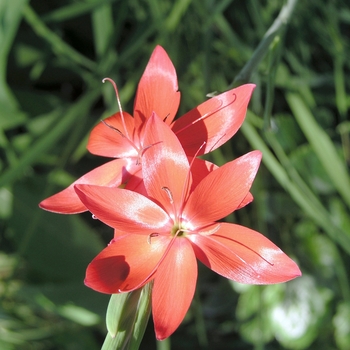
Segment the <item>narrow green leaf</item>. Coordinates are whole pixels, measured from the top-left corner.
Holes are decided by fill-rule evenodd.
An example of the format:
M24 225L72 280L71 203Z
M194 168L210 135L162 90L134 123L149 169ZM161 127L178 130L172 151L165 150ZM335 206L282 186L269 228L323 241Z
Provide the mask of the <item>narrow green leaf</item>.
M282 8L278 16L270 27L265 34L263 38L254 52L251 58L235 78L230 87L244 83L249 82L251 77L253 73L256 69L265 55L269 50L271 44L277 35L279 35L283 29L287 26L293 12L296 4L298 0L288 0L286 4Z
M120 349L137 350L142 340L143 335L147 325L151 309L151 294L153 283L151 282L139 289L128 293L115 294L111 296L107 311L106 320L108 332L103 345L102 350L115 350Z
M167 18L166 23L166 28L167 28L169 32L171 32L175 30L179 24L184 13L190 4L192 0L180 0L175 2L171 12Z
M153 281L144 286L142 289L137 310L136 316L135 323L132 336L129 342L128 350L137 350L139 347L146 329L151 311L151 297L153 285Z
M84 308L74 305L70 304L66 304L66 305L59 307L58 310L59 314L64 317L75 322L84 326L91 326L96 325L99 323L100 319L98 315Z
M334 59L334 78L336 93L336 103L338 110L338 111L344 121L346 117L348 106L346 90L345 79L344 77L346 76L344 70L344 58L343 53L338 54Z
M93 29L94 41L95 49L98 56L101 57L105 55L111 43L111 39L113 34L114 28L113 24L112 9L111 5L105 4L97 8L93 11L92 16Z
M291 180L287 171L277 160L269 148L251 124L248 117L241 128L241 130L250 144L256 149L259 149L263 154L262 160L271 173L285 190L289 193L291 197L302 209L305 213L315 220L315 222L323 228L331 238L339 244L350 254L350 235L342 230L334 224L329 213L317 199L316 196L311 200L304 190Z
M119 333L114 337L112 337L110 333L107 333L105 340L102 346L101 350L124 350L125 346L125 339L124 334L120 333Z
M18 104L15 98L9 88L6 81L7 71L7 63L8 55L12 46L18 27L22 17L23 7L29 0L2 0L0 3L0 47L1 45L0 54L0 104L2 116L6 117L14 118L19 120L23 119L23 115L21 115L17 112Z
M320 126L319 126L311 112L299 95L294 93L288 93L286 97L290 107L299 125L318 157L337 190L349 207L350 207L350 178L344 163L340 159L336 149L330 138Z
M95 1L83 2L74 2L66 6L59 7L59 8L42 17L43 21L48 22L60 22L68 20L85 14L90 12L95 9L105 4L113 3L116 0L93 0Z
M82 66L86 68L91 71L96 71L96 64L92 61L78 52L64 41L56 34L48 28L40 18L33 10L28 4L24 11L24 16L27 22L32 28L37 35L41 37L45 40L51 45L53 50L57 56L63 55L68 58L71 62Z
M79 101L66 111L62 112L62 118L55 127L50 130L45 134L31 147L28 150L19 161L17 164L7 169L0 178L0 187L13 182L22 175L25 168L31 165L45 152L53 146L58 139L64 135L67 131L76 121L80 115L87 114L89 110L99 94L99 90L91 90L81 97Z
M110 335L114 338L117 333L125 333L125 329L126 331L130 329L135 317L137 302L141 292L141 290L137 290L132 292L127 293L113 294L108 305L106 317L106 321L107 329ZM129 332L127 332L126 335L127 337Z
M338 349L343 350L348 349L350 342L350 317L349 319L350 311L350 302L340 302L337 307L337 311L333 319L333 324L335 329L334 334L336 342Z

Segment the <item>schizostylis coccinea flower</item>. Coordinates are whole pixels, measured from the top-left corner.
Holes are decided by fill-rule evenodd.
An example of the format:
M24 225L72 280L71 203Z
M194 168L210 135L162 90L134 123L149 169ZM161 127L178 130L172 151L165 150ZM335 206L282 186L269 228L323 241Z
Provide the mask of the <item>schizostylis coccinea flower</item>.
M154 111L173 130L188 156L207 153L219 147L234 135L242 124L246 114L248 104L255 85L247 84L218 95L206 101L174 121L179 106L180 96L175 68L163 47L157 46L153 52L139 83L134 103L133 116L126 112L121 110L110 117L101 122L92 130L87 147L90 152L100 156L116 158L89 172L81 177L64 190L42 201L39 206L46 210L58 213L72 214L82 212L87 210L74 191L74 185L79 184L91 184L112 187L116 187L128 181L131 176L139 171L142 163L141 159L146 146L143 142L145 135L145 124ZM119 103L118 91L113 81ZM200 148L205 143L204 147Z
M94 216L115 229L115 238L89 265L86 273L85 284L97 291L110 294L135 290L153 279L152 304L152 312L157 339L164 339L172 334L182 321L192 301L196 286L197 274L197 259L214 271L223 276L242 283L257 284L265 284L285 282L301 275L299 268L291 259L269 240L258 232L242 226L218 221L242 206L249 194L250 189L257 172L261 158L261 151L254 151L211 171L210 169L201 177L196 165L204 166L201 160L190 162L179 140L167 124L154 114L146 122L143 143L148 146L142 157L143 194L128 189L112 188L81 184L74 185L80 199Z

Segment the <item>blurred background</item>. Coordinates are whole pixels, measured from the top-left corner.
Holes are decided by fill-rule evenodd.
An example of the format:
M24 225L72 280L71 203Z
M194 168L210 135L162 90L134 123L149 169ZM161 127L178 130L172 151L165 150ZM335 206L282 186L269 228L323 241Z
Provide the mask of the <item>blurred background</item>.
M151 319L139 349L350 349L350 287L349 283L350 249L350 122L348 113L350 101L350 5L347 0L302 1L260 0L49 0L1 0L0 5L0 349L5 350L100 349L106 335L105 314L109 298L84 286L83 281L87 264L112 239L113 231L87 214L66 216L44 212L38 208L39 201L66 187L78 177L108 160L89 154L86 150L87 139L92 126L118 110L111 84L102 84L101 79L108 76L118 83L123 110L131 113L136 87L154 47L159 44L165 48L176 67L182 96L179 116L203 102L209 93L221 92L245 82L257 84L243 128L230 141L207 158L220 165L254 149L263 151L263 161L252 190L255 200L247 207L234 213L227 220L258 230L280 247L299 264L304 276L285 284L266 286L241 285L220 277L200 264L196 297L183 323L168 342L156 342Z

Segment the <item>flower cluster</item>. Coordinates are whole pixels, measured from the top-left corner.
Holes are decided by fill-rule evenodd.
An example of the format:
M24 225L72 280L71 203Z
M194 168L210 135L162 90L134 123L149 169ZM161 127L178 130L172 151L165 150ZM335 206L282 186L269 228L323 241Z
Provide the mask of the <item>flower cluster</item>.
M152 55L139 84L135 100L133 116L121 110L100 123L92 130L87 148L91 153L102 156L116 158L84 175L67 188L41 202L40 208L59 213L78 213L88 210L97 218L114 229L114 237L110 244L97 255L89 265L86 272L85 284L97 291L110 294L133 291L153 280L152 303L152 312L157 339L164 339L172 334L182 321L193 299L197 277L197 259L214 271L225 277L242 283L257 284L267 284L284 282L301 275L298 266L275 245L260 233L239 225L217 221L252 201L250 190L261 160L261 151L253 151L220 167L196 157L218 148L235 134L243 122L254 85L248 84L231 90L208 100L174 121L180 100L175 69L164 49L157 45Z

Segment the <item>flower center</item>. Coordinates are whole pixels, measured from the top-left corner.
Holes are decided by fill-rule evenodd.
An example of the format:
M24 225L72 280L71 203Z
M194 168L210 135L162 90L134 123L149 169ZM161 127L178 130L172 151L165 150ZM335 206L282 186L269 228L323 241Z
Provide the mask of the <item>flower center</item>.
M186 235L186 229L182 227L181 227L177 224L176 224L172 227L171 232L171 236L176 237L174 236L179 237L185 237Z

